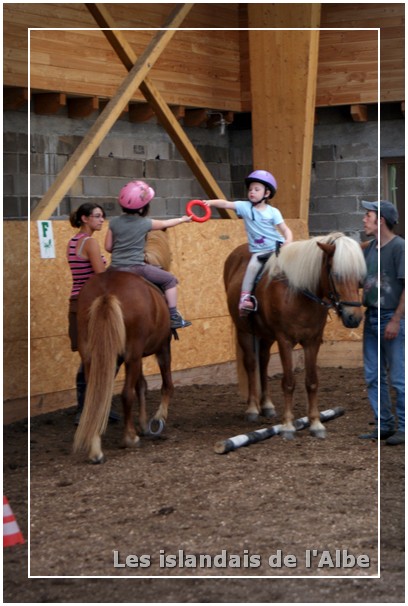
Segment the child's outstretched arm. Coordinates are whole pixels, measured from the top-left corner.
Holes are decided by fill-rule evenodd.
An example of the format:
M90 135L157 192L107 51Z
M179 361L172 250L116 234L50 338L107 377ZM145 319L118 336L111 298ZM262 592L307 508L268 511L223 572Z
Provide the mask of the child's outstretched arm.
M230 201L219 199L214 199L212 200L203 200L204 204L210 207L213 206L217 208L230 209L235 209L235 203Z
M170 219L166 220L162 220L152 219L152 230L161 230L173 227L185 222L190 222L193 218L186 215L182 216L184 217Z
M293 236L292 232L285 222L282 222L276 226L285 238L285 243L284 241L283 245L291 243L293 240Z

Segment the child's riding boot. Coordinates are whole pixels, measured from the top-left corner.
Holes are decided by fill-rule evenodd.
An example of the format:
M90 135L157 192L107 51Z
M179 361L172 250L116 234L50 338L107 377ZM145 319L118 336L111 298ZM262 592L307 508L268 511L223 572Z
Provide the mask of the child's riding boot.
M247 314L251 312L256 311L256 306L254 301L254 297L248 292L242 292L241 295L239 305L239 311L241 316L245 316Z
M184 320L181 315L178 311L174 313L173 312L170 316L171 324L171 329L177 329L187 327L192 325L191 321L185 320Z

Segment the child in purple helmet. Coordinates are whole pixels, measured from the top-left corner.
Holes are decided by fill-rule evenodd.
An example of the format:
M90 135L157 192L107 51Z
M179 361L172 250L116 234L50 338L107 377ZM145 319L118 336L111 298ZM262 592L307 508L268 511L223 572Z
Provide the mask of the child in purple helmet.
M244 315L255 310L255 298L251 295L256 277L262 266L262 262L258 257L270 253L274 253L282 245L292 242L293 238L292 232L285 223L280 211L267 203L275 194L277 190L277 183L272 174L264 170L257 170L249 174L245 180L248 190L248 201L235 201L235 202L217 199L203 201L209 206L235 210L245 223L251 257L243 281L239 305L240 315Z
M161 230L191 221L191 217L186 216L166 220L148 219L149 205L155 194L154 190L142 181L132 181L122 188L118 201L123 210L123 214L110 220L109 228L105 240L105 247L107 251L112 253L110 268L114 269L131 272L144 278L162 288L170 310L171 328L176 329L183 328L191 325L190 321L184 320L177 310L177 289L178 279L172 274L159 267L145 263L144 258L147 233L152 230Z

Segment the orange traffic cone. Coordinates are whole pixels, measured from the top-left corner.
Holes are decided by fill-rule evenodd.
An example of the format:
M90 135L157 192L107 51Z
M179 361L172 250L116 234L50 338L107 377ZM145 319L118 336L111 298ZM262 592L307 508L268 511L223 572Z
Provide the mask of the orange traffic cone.
M21 544L25 542L22 534L17 523L14 515L8 502L7 498L3 495L3 547L12 546L16 544Z

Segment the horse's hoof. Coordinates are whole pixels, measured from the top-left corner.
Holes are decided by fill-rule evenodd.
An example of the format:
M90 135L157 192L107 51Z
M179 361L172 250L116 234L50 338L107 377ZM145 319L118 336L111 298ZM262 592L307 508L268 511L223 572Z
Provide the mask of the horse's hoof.
M263 408L261 412L262 415L266 418L272 418L276 417L276 413L275 409L269 408Z
M247 421L251 423L257 423L259 420L259 414L257 413L247 413L246 416Z
M154 436L159 436L162 432L165 426L165 424L164 420L160 419L153 418L149 421L148 426L147 435Z
M93 459L90 459L90 463L94 465L102 464L106 462L106 459L104 455L102 453L101 455Z
M318 429L316 430L311 430L310 432L311 436L320 439L325 439L326 437L326 430L322 429Z
M131 448L138 447L141 445L140 437L136 435L135 437L131 438L130 436L126 436L123 441L124 446L127 447Z
M288 430L284 430L280 432L281 437L285 440L290 441L294 439L295 437L295 431Z

